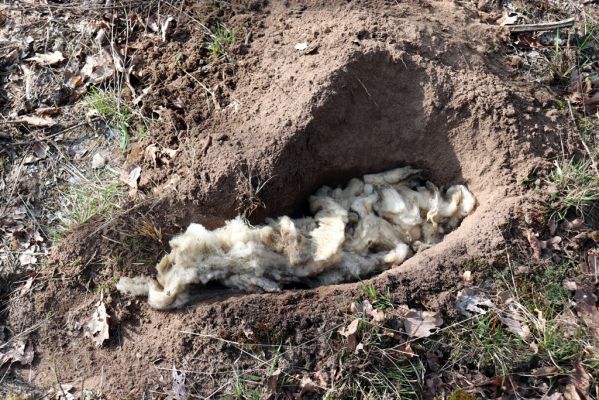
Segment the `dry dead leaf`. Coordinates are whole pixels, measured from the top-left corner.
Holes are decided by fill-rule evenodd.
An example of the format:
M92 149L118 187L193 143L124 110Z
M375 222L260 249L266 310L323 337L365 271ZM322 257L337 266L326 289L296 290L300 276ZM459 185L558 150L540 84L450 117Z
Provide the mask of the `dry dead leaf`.
M247 339L255 343L258 342L258 338L252 328L246 325L245 324L242 328L243 332Z
M568 380L568 384L566 385L565 390L563 394L566 400L585 400L590 399L589 392L591 378L579 360L574 362L575 372Z
M46 143L38 141L37 140L32 147L32 149L35 155L38 159L42 159L46 157L49 147Z
M184 372L176 369L176 368L173 364L172 373L173 385L171 390L169 394L165 400L188 400L189 396L185 386L185 382L186 376Z
M21 289L19 293L20 293L20 296L24 296L29 293L30 290L32 286L34 279L33 275L32 277L29 277L26 282Z
M569 280L564 280L562 283L564 288L569 291L576 291L577 289L577 283L573 281Z
M127 184L130 188L129 193L129 197L133 197L137 196L138 184L141 174L141 167L134 167L129 173L123 170L120 171L119 176L120 180Z
M563 400L564 398L562 394L558 392L555 392L550 395L545 395L540 399L543 400Z
M569 221L565 224L565 229L571 231L576 231L583 230L587 228L585 223L583 219L579 218L576 218L575 220Z
M596 283L599 279L599 248L594 248L587 251L585 256L583 256L583 260L581 264L581 270L585 275L589 275L594 277Z
M70 384L53 384L52 387L46 394L47 397L53 400L75 400L78 398L70 392L74 389L74 385Z
M32 61L44 66L49 66L54 65L64 60L63 54L59 51L55 51L51 53L37 54L35 56L28 59L25 61Z
M521 48L529 49L532 48L542 48L543 44L540 42L538 38L528 33L521 33L523 34L519 34L514 42L514 44Z
M178 152L178 150L174 149L164 148L162 151L163 153L171 159L173 159L176 155Z
M585 303L577 303L575 308L579 315L582 320L589 329L589 331L595 340L599 341L599 308L593 305Z
M533 257L536 261L541 259L541 250L542 250L540 242L532 230L528 230L527 233L527 238L531 247L533 253Z
M139 166L130 171L130 172L128 176L127 183L132 189L137 189L138 185L138 182L141 175L141 166L140 168Z
M301 390L297 396L301 399L304 394L309 393L315 393L320 390L319 386L308 376L303 376L301 380L300 385ZM321 370L316 373L316 374L320 381L321 386L327 385L322 376Z
M100 169L104 167L107 163L108 161L107 157L100 153L97 153L93 156L91 165L92 169Z
M20 264L24 267L28 265L33 265L37 264L38 258L37 260L36 253L36 246L32 246L26 250L19 256L19 260Z
M472 272L468 270L464 271L464 272L462 276L462 280L466 283L472 283L473 281Z
M276 397L278 390L278 381L279 377L282 371L279 367L266 379L264 383L263 394L263 398L268 399Z
M538 377L552 376L556 375L557 372L558 374L558 368L554 366L547 366L549 367L544 367L538 368L532 371L532 375Z
M151 163L155 168L157 165L157 156L159 149L158 145L153 144L149 144L146 148L144 152L144 157L145 161Z
M512 25L517 23L518 19L519 19L524 16L523 15L518 13L513 12L507 13L509 12L505 11L502 17L496 22L501 26Z
M384 311L383 310L373 309L369 314L375 322L384 322L386 319L386 315Z
M92 316L86 323L84 329L84 335L91 338L95 342L98 347L102 346L105 340L109 339L109 328L108 321L109 317L106 310L105 304L100 300L97 307Z
M348 340L346 346L349 351L353 352L356 348L358 344L357 336L358 326L359 328L360 319L358 318L352 321L348 326L337 331Z
M529 338L531 334L530 330L527 324L524 323L514 316L514 318L506 316L499 315L500 321L505 325L507 330L512 333L519 336L523 339Z
M51 127L57 124L55 120L51 118L46 116L41 116L27 115L25 116L21 116L11 121L11 122L15 123L19 123L31 126L40 127Z
M79 71L75 71L65 70L63 74L64 74L64 78L65 86L68 88L72 89L76 89L83 85L85 82L86 77L81 73Z
M458 293L455 305L458 312L463 316L470 317L472 313L485 314L488 310L480 306L491 308L495 307L494 306L493 302L481 291L477 288L466 288Z
M32 345L27 341L19 340L14 341L3 344L3 347L0 347L0 366L2 366L8 362L12 363L17 362L23 365L28 365L32 363L34 357L34 353Z
M356 302L352 302L350 306L350 311L355 314L360 314L364 311L362 303Z
M362 303L362 309L364 314L370 317L376 322L383 322L386 318L385 312L381 310L375 309L372 305L368 300L364 300Z
M404 321L404 328L407 334L411 337L423 338L432 335L436 329L442 326L443 322L440 313L425 311L418 311L412 310L408 312Z
M359 342L355 349L354 354L358 354L362 351L364 351L364 344L360 342L360 344Z
M104 50L96 54L87 56L86 61L81 70L82 75L88 78L88 80L94 84L100 83L110 78L114 75L116 70L114 65L113 56Z
M56 107L39 107L33 112L38 115L56 115L60 113L60 108Z
M557 247L558 244L561 243L562 239L560 236L555 236L547 240L541 241L539 241L539 242L541 249L552 248Z
M175 18L171 16L169 16L162 22L160 28L162 41L165 42L167 41L167 36L169 32L169 26L174 20L175 22Z
M411 347L410 342L402 344L401 345L397 347L397 350L403 354L408 358L413 358L416 354Z

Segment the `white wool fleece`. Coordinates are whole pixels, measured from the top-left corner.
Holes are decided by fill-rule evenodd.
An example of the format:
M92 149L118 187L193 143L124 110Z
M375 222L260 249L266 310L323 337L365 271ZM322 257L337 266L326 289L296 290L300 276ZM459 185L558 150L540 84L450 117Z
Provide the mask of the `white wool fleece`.
M250 226L239 217L229 221L220 229L210 230L199 224L190 224L186 231L170 241L171 252L158 263L156 280L147 277L121 278L116 287L120 292L135 296L147 296L150 306L156 309L179 308L190 300L188 285L215 282L247 291L280 291L285 284L303 283L313 286L338 283L357 279L400 264L415 252L421 251L439 242L446 233L457 227L463 218L472 213L476 205L475 197L462 185L450 186L445 193L429 181L421 185L414 184L418 170L406 167L377 174L365 175L362 180L353 178L345 188L322 187L309 199L312 216L296 219L285 216L275 219L268 219L263 226Z

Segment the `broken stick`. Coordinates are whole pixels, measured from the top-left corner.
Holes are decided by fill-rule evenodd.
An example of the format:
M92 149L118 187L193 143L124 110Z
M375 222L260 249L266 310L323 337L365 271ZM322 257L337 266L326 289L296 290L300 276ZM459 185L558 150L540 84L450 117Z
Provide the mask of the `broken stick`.
M534 24L510 25L505 25L512 33L523 32L546 31L569 27L573 26L575 22L575 18L573 17L568 19L560 21L554 22L550 22Z

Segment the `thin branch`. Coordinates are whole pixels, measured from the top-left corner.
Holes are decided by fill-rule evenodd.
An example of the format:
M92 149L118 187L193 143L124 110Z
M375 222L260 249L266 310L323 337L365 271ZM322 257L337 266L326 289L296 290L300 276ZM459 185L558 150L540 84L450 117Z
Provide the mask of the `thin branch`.
M574 25L575 21L574 17L568 19L560 21L553 22L549 22L533 24L511 25L505 25L511 33L524 32L547 31L563 28L570 27Z
M591 162L591 164L597 176L598 178L599 176L599 171L596 160L593 156L593 155L581 134L578 128L577 127L576 131L583 146L588 155ZM568 105L570 114L572 120L576 127L576 121L570 101L568 101Z

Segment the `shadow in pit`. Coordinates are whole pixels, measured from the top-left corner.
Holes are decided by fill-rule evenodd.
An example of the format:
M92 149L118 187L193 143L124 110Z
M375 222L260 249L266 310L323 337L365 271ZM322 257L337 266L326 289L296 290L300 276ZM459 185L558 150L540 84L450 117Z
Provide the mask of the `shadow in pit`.
M271 169L273 178L269 182L261 196L266 206L254 215L253 221L259 221L268 216L288 214L304 209L309 195L322 185L337 185L344 184L353 177L407 165L423 169L435 183L442 185L463 182L460 163L448 139L449 129L446 115L433 106L435 93L425 89L430 82L426 73L412 63L393 60L386 51L369 54L361 54L343 70L339 71L330 84L315 101L310 122L286 144Z

